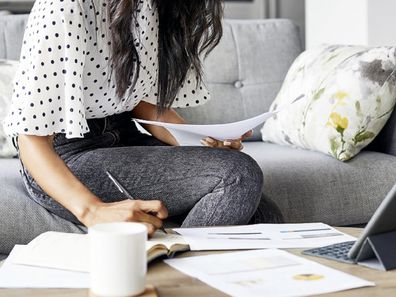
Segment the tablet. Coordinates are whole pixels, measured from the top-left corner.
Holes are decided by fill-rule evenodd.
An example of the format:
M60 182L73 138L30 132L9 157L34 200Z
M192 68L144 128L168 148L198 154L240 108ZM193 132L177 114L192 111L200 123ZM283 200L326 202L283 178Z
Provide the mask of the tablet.
M396 230L396 183L391 190L377 209L365 228L363 232L349 251L348 256L349 258L355 260L365 240L368 236L377 234L384 233Z

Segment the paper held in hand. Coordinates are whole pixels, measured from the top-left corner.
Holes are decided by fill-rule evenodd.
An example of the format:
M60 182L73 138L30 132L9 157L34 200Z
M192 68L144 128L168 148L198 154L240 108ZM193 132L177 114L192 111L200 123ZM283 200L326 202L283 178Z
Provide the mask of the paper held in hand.
M238 139L243 135L266 122L266 121L280 112L286 111L289 106L305 98L305 95L300 95L287 106L279 107L274 111L266 112L254 117L245 120L224 124L201 125L183 124L175 124L156 121L151 121L139 119L132 119L141 124L148 124L163 127L167 129L181 146L201 146L201 140L206 137L210 137L221 141Z
M226 124L203 125L174 124L155 121L150 121L138 119L133 119L140 124L145 124L154 125L166 128L174 137L181 146L201 146L200 140L206 137L210 137L222 141L232 139L238 139L243 135L258 126L262 124L277 113L272 112L268 112L252 118L242 121Z

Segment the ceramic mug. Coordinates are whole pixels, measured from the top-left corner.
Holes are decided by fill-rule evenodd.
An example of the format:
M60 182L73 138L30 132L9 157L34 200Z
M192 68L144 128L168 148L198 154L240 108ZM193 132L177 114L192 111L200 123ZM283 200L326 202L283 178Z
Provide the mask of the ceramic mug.
M98 224L89 228L88 230L90 242L90 283L91 293L96 296L106 296L110 297L133 296L139 295L145 291L146 284L147 264L146 244L147 238L147 227L141 223L123 222L111 223Z

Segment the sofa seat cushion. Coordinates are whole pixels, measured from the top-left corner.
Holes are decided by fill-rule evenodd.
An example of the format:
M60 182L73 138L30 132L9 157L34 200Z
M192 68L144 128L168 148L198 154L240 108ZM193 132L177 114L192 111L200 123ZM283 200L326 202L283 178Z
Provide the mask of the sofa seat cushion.
M77 226L57 216L52 214L28 198L19 173L20 167L19 159L0 159L0 250L0 254L8 254L15 244L26 244L41 233L48 231L57 231L79 233L87 232L85 228L81 226Z
M396 169L396 157L376 152L365 151L349 162L344 163L324 154L300 149L261 142L246 143L244 152L250 155L258 162L264 173L264 185L263 190L265 197L275 202L283 213L286 222L324 222L335 226L367 223L375 210L395 183Z

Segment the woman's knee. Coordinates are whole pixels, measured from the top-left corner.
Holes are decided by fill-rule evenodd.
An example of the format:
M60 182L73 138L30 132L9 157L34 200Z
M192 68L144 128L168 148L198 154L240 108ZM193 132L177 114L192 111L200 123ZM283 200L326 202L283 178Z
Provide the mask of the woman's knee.
M225 154L224 158L228 158L225 163L229 165L223 170L226 170L225 177L231 180L238 180L240 186L247 187L251 189L255 189L260 196L263 184L263 173L260 167L254 159L250 156L242 152L236 151L230 151Z
M248 155L237 151L223 151L220 158L221 160L221 164L225 164L220 170L220 174L223 181L221 185L223 187L229 187L227 198L233 200L228 204L236 206L237 205L242 213L249 213L253 214L256 210L259 204L262 195L263 177L263 172L255 160Z

